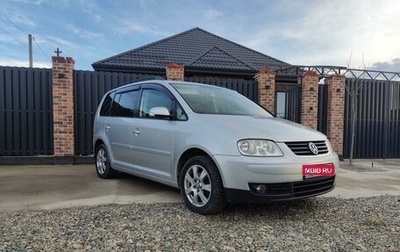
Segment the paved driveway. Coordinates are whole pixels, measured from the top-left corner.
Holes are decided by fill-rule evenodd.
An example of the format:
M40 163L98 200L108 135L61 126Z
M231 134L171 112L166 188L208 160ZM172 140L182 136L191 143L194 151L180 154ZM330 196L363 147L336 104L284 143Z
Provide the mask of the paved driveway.
M45 166L0 166L0 211L51 209L104 204L153 203L176 202L182 202L179 190L133 176L124 175L112 180L105 180L98 178L93 165L47 165ZM355 163L360 169L356 171L349 169L339 169L337 176L337 185L334 191L324 196L345 198L383 195L387 194L394 195L400 195L400 160L392 160L386 161L376 160L374 161L361 161ZM374 162L374 168L370 162ZM345 162L342 167L346 167Z

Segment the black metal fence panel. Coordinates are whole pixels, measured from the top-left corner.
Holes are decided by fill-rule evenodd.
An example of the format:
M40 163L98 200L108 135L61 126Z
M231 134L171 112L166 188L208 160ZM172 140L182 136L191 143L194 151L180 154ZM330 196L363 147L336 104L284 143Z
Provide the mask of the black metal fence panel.
M104 94L108 91L119 86L141 80L159 78L165 78L165 76L159 76L139 74L127 73L101 72L74 70L74 91L75 129L75 156L87 156L93 154L92 138L93 136L93 123L96 110Z
M327 85L321 83L318 87L318 113L317 130L325 134L327 134L327 126L328 100L328 90Z
M248 98L256 102L258 102L258 89L257 82L252 80L238 79L232 78L220 79L222 78L204 77L185 77L185 81L201 83L228 88L237 91Z
M349 159L351 144L351 107L354 102L356 105L355 135L354 154L354 158L400 158L400 101L400 82L375 80L355 79L346 79L346 86L344 127L344 157ZM351 98L350 92L358 90L358 94Z
M287 116L284 118L295 122L300 123L301 121L301 87L299 86L293 86L292 88L287 91L287 105L286 109L287 111Z
M9 67L0 67L0 156L22 156L49 155L53 155L53 128L52 119L53 115L52 100L52 69Z
M276 113L275 111L276 116L289 120L300 123L301 121L301 101L302 97L301 90L301 84L299 83L299 79L297 75L275 75L275 90L276 94L275 99L275 107ZM283 96L285 100L284 105L282 102ZM284 111L284 113L281 112Z

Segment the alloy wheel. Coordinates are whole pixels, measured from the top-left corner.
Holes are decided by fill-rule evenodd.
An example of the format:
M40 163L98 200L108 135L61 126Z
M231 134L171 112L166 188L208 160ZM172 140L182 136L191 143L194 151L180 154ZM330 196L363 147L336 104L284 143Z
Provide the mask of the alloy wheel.
M197 207L201 207L207 204L211 197L212 186L210 176L205 168L199 165L192 165L187 171L185 175L184 182L184 188L186 196L193 205Z

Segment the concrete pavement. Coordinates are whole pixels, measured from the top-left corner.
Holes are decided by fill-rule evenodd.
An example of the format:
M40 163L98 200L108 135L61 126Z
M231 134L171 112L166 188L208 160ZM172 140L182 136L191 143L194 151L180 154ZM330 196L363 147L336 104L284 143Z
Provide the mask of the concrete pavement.
M156 203L171 202L182 202L181 196L178 189L171 188L154 182L128 175L123 175L115 179L105 180L98 178L95 171L94 165L36 165L34 166L0 166L0 211L55 209L83 206L90 206L102 204ZM355 161L356 170L348 167L346 162L342 162L342 167L337 170L337 184L335 190L323 196L344 198L363 197L383 195L400 195L400 160L375 160L361 161Z

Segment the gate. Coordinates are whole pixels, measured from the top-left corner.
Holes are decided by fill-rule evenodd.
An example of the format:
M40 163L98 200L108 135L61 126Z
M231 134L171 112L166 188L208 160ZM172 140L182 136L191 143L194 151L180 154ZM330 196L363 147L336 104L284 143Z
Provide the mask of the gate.
M275 103L276 113L275 111L276 116L300 123L301 119L301 84L298 83L298 77L294 75L277 75L275 83L275 92L276 90L275 99Z
M52 119L53 115L52 100L52 69L9 67L0 67L0 156L20 156L49 155L53 155L53 132Z
M350 113L352 102L355 102L357 107L355 125L355 137L354 158L400 158L400 82L386 80L346 79L346 83L347 89L353 90L359 86L359 93L353 101L347 91L345 101L344 146L344 157L348 158L350 153L351 133L351 117Z

